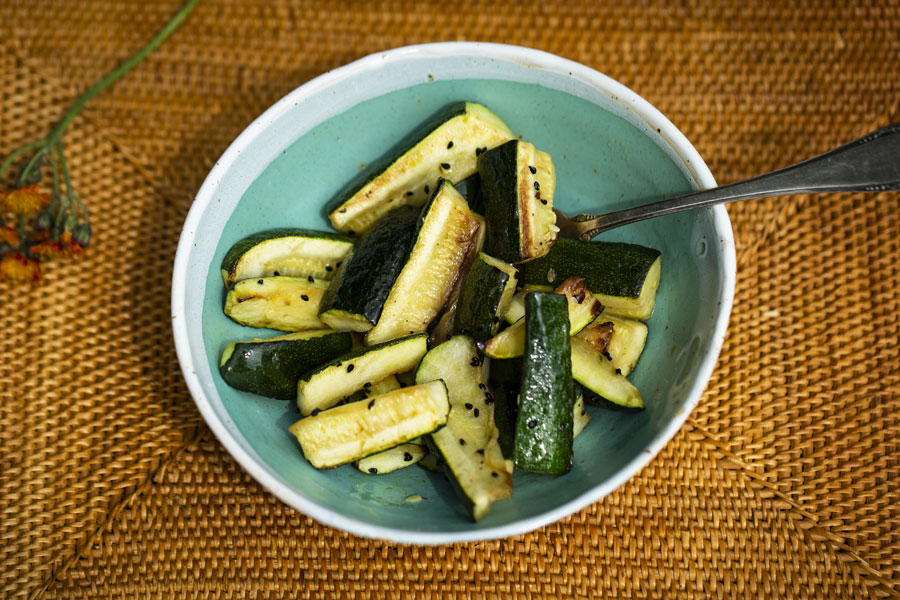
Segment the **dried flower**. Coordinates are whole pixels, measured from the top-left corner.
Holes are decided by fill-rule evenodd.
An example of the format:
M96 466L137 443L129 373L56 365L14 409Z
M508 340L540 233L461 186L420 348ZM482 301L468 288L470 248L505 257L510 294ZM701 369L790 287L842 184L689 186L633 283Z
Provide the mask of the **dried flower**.
M35 245L30 248L31 253L43 259L56 259L79 258L84 254L84 247L72 240L71 232L65 231L60 236L58 240L49 240Z
M36 260L27 258L18 253L13 254L5 254L0 260L0 277L14 283L36 283L40 281L41 277L41 270L40 263Z
M0 243L5 243L12 247L18 246L20 241L19 234L15 229L10 227L2 226L0 229Z
M31 184L22 187L4 191L0 191L0 210L4 210L18 214L30 215L40 211L48 205L52 194L41 192L38 184Z

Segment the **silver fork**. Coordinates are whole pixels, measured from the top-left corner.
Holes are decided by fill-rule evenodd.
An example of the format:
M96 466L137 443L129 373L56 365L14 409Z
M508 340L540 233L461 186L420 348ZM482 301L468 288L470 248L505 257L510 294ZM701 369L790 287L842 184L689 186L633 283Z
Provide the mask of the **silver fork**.
M740 200L806 193L852 192L858 191L873 192L900 190L900 123L895 123L825 153L787 167L739 182L605 214L579 214L571 218L555 208L560 235L587 241L604 231L638 221L685 210Z

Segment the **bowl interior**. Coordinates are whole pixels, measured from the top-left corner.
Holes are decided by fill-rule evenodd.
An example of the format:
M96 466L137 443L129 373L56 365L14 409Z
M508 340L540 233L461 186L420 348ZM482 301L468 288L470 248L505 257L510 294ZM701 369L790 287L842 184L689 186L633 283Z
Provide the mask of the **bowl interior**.
M557 169L556 205L570 214L601 211L688 191L696 186L690 167L655 130L626 110L618 100L564 74L543 72L533 66L510 62L499 73L493 60L477 68L477 58L455 65L433 57L427 60L406 60L388 76L377 66L350 77L363 87L372 79L368 98L337 101L341 86L325 86L301 97L267 122L258 122L234 144L243 147L209 190L209 203L192 236L185 288L192 371L222 430L247 453L242 462L256 476L261 470L281 498L325 521L362 534L411 541L489 538L510 524L522 531L560 514L560 506L572 511L611 489L647 459L673 421L682 422L698 394L698 373L703 357L719 348L713 339L723 292L723 249L711 210L684 213L635 224L604 235L600 239L637 242L657 248L663 252L663 277L644 356L631 378L644 395L647 409L636 413L589 407L591 422L576 442L573 471L559 479L516 471L513 499L495 504L484 521L471 523L444 477L414 466L385 476L364 475L351 466L318 472L306 462L287 427L300 417L293 403L263 398L229 388L218 376L218 359L227 343L276 333L245 328L229 320L222 312L224 293L219 267L224 254L238 239L259 230L285 225L329 229L322 205L350 179L404 134L447 103L463 99L481 102L493 110L517 133L552 155ZM404 500L413 493L427 498L415 504ZM320 108L331 99L332 109Z

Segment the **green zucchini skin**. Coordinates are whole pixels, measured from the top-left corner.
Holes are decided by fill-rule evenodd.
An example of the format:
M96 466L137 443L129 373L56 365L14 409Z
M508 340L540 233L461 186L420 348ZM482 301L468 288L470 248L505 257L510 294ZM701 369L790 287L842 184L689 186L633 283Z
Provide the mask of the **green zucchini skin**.
M457 333L470 336L477 342L484 342L497 332L501 319L508 307L514 292L516 277L514 268L480 252L470 269L462 288L457 306L455 329Z
M353 330L360 331L368 330L378 321L384 304L396 279L406 262L415 240L420 210L414 207L406 206L389 213L376 224L342 262L320 304L319 318L333 327L343 329L338 324L342 317L360 322Z
M475 213L484 216L486 207L481 189L480 177L477 173L455 184L455 188L466 200L471 211Z
M240 279L257 278L273 276L280 269L278 275L302 277L312 276L321 279L328 279L336 266L353 246L353 239L336 233L297 228L278 228L252 234L235 243L223 258L221 269L226 287L230 287ZM281 241L298 243L333 242L333 248L319 261L313 260L307 269L303 269L296 265L278 263L282 261L292 262L293 257L280 253L270 265L242 265L242 259L252 261L253 250L264 243L278 243Z
M274 398L288 400L296 397L297 384L300 374L351 350L352 340L350 333L320 330L256 341L233 343L223 353L223 361L220 365L220 373L227 384L236 389Z
M514 456L514 445L516 425L518 414L518 399L521 385L522 367L522 358L505 359L490 359L489 368L489 385L494 397L494 418L498 431L500 448L505 458L512 460Z
M574 398L572 380L568 309L566 298L556 294L536 292L526 296L526 340L519 408L516 426L514 457L516 467L531 471L552 474L561 474L569 471L572 463L573 421Z
M660 260L661 254L658 250L634 244L606 242L584 242L568 238L560 238L545 256L521 266L521 278L524 285L555 286L566 279L575 276L583 278L588 289L604 304L607 312L633 318L647 319L652 311L656 289L645 289L655 263ZM650 306L620 307L623 302L637 303L643 294L652 293L653 297L644 299Z

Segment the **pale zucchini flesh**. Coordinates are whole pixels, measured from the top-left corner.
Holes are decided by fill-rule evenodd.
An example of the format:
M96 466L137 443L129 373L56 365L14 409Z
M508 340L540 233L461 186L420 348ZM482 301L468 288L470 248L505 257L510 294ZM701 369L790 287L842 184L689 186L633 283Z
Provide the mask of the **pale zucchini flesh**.
M632 408L643 408L644 404L640 393L634 385L621 373L617 373L611 362L607 357L591 348L577 336L571 339L572 373L573 378L581 385L613 403Z
M328 329L318 318L319 304L330 283L313 278L277 276L239 281L227 294L224 309L225 314L238 323L253 327L273 329L292 332L315 329Z
M466 336L456 336L431 350L425 357L416 372L417 383L440 379L446 383L451 405L450 413L446 426L431 435L431 446L441 458L448 477L468 506L474 519L479 520L486 514L493 502L509 498L512 493L512 464L503 457L498 440L499 435L493 417L493 398L482 377L481 363L474 342Z
M573 439L579 436L587 425L591 417L586 408L583 394L577 394L573 412Z
M648 334L648 328L646 324L640 321L611 315L605 313L577 335L583 340L591 334L591 329L602 326L606 323L612 323L612 333L605 348L614 369L626 376L630 374L637 364L645 346Z
M434 431L446 423L450 407L446 388L442 381L434 381L426 384L395 390L370 399L339 406L302 419L293 424L289 429L296 437L307 460L317 469L331 468L370 456Z
M386 474L418 463L429 452L424 445L409 442L364 458L356 462L357 469L368 474Z
M444 178L455 184L477 172L477 157L482 151L514 138L513 133L496 115L480 104L469 102L448 108L450 117L428 131L424 137L407 146L387 164L377 163L363 177L364 182L351 183L352 193L345 193L346 198L328 215L337 231L359 234L367 232L376 221L393 209L405 204L420 206L425 203L439 178Z
M438 189L426 208L416 242L410 255L388 296L377 324L366 335L366 344L372 345L407 335L425 332L445 305L458 279L461 267L476 240L480 224L462 197L451 185L446 185L442 179L438 184Z
M365 387L367 383L373 384L393 375L415 368L427 350L427 335L421 334L390 341L379 345L363 348L338 358L300 377L297 388L297 403L302 415L308 415L317 410L325 410Z

